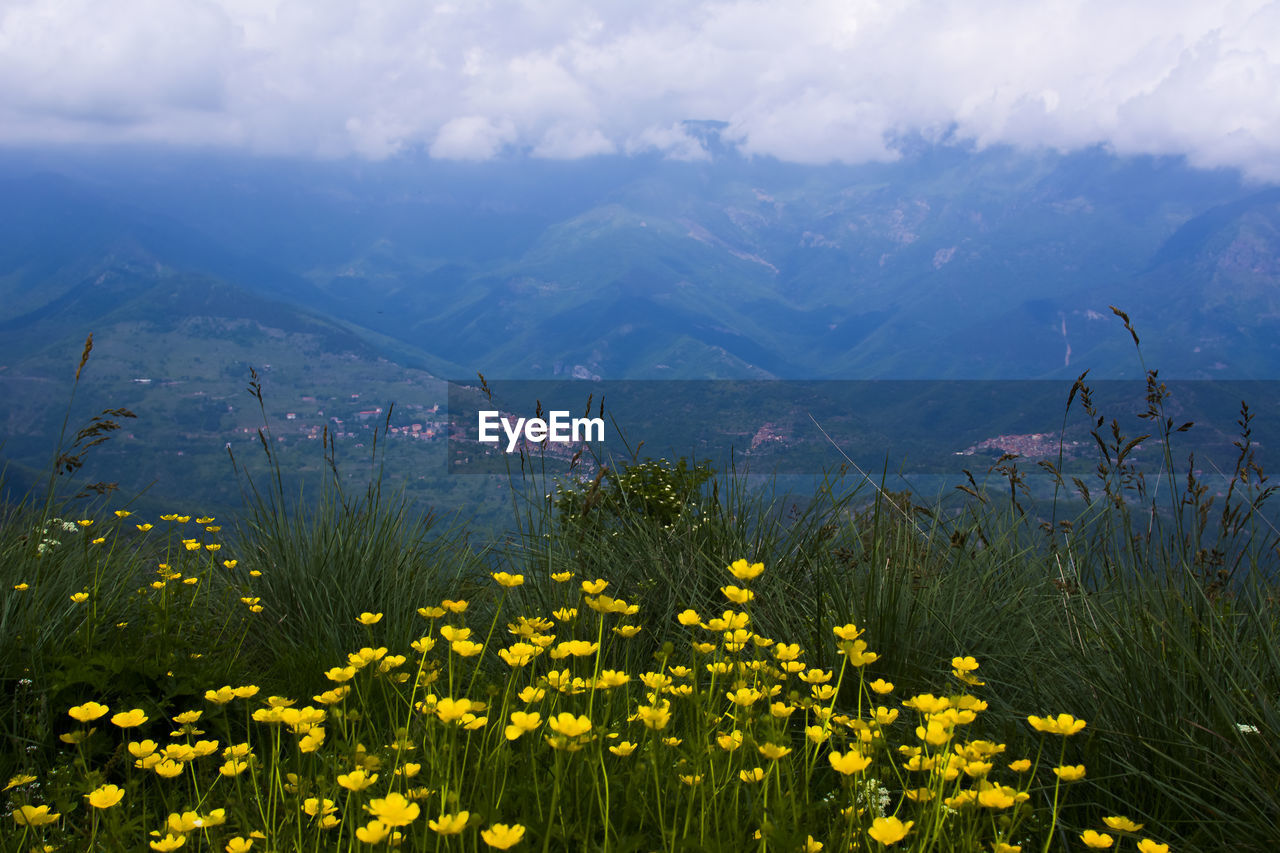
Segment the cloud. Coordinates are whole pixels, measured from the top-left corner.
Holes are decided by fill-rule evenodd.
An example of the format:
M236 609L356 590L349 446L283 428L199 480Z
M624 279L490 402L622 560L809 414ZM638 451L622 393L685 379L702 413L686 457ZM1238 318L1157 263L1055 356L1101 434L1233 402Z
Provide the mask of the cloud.
M1195 165L1235 167L1261 179L1280 180L1280 3L1275 0L1047 0L905 0L889 4L866 0L675 2L601 4L585 0L478 0L430 5L415 0L151 0L11 0L0 9L0 142L23 144L57 141L211 144L278 154L382 158L420 147L439 157L477 159L524 154L558 159L653 150L684 159L708 156L702 142L681 128L686 119L727 121L725 137L747 154L804 162L883 160L895 156L889 140L905 133L947 134L983 145L1047 146L1064 149L1106 144L1118 152L1185 155Z
M455 118L447 122L440 130L429 150L432 157L443 159L462 160L489 160L500 152L505 144L512 142L516 136L514 126L507 120L496 122L483 116L472 115Z

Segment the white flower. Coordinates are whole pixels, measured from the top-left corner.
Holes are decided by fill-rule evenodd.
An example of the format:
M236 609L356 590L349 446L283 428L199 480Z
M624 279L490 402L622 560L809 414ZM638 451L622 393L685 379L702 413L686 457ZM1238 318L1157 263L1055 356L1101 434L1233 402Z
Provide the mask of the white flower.
M1255 734L1259 733L1258 727L1243 723L1237 723L1236 727L1239 732L1245 734Z

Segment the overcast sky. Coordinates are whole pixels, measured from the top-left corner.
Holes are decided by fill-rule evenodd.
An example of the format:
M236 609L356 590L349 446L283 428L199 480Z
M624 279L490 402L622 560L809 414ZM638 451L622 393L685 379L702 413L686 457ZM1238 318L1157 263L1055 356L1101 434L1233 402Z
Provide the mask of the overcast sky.
M0 0L0 141L9 144L138 141L221 146L274 155L383 157L422 149L439 158L476 159L516 155L561 158L657 150L682 159L706 155L680 128L683 118L728 121L727 136L746 153L814 163L892 158L888 140L905 133L1068 149L1102 143L1121 153L1185 154L1194 166L1236 166L1255 178L1280 182L1280 2L1192 0L933 0L929 2L703 2L552 0L529 2L375 0Z

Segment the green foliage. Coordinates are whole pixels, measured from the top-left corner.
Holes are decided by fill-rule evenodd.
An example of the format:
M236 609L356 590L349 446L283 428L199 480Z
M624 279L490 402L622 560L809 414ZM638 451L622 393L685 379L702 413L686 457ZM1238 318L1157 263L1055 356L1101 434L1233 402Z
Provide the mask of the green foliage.
M363 807L393 791L421 798L421 815L404 827L407 848L437 843L425 821L467 809L472 822L447 845L480 846L479 831L501 821L527 827L524 849L747 849L764 846L794 850L811 834L832 848L876 849L866 834L879 808L917 822L900 849L987 850L998 833L1031 849L1079 849L1079 834L1118 814L1147 825L1139 834L1185 849L1272 850L1279 844L1280 626L1275 615L1277 534L1264 511L1271 492L1242 408L1237 463L1221 496L1173 463L1178 434L1156 377L1149 373L1148 418L1167 449L1163 488L1149 487L1126 460L1134 438L1112 431L1081 376L1063 419L1082 411L1095 431L1101 460L1090 482L1060 475L1060 493L1044 503L1028 492L1015 456L992 465L991 480L930 500L835 471L808 496L776 495L766 483L682 460L641 462L531 503L517 533L486 546L382 493L378 477L355 496L335 477L292 499L266 429L267 471L252 478L240 462L247 507L235 527L173 514L148 519L110 505L37 501L0 515L0 771L36 778L9 788L2 843L28 850L41 839L72 849L132 850L183 812L225 808L226 825L188 834L187 849L220 849L231 835L266 830L273 849L345 849L371 816ZM987 707L955 731L1004 746L989 774L1028 796L1016 809L922 809L906 792L937 783L936 804L980 783L905 770L897 745L922 746L930 717L904 703L922 693L977 696ZM219 773L222 756L197 758L173 781L136 766L125 744L146 736L164 743L249 743L257 758L233 777ZM885 707L865 750L874 762L863 778L843 779L827 757L859 742L858 726L838 723L820 744L808 732L827 712L866 719ZM773 647L797 642L804 666L832 673L829 699L778 667ZM67 711L90 700L152 718L138 734L103 719L81 725ZM554 749L547 720L564 711L587 716L597 736ZM1061 713L1089 721L1078 736L1044 741L1026 716ZM780 719L755 702L730 708L729 691L774 687L793 717ZM59 820L14 834L13 807L49 805ZM272 694L325 711L322 730L267 703ZM102 783L123 786L122 806L95 811L84 797ZM327 830L304 806L308 797L329 798L342 823ZM553 633L546 652L516 664L499 653ZM381 777L366 793L338 781L359 766ZM513 711L540 712L536 728L510 740ZM1060 786L1052 765L1085 765L1085 779ZM762 575L744 580L731 567L741 557L765 565ZM980 686L947 669L973 655ZM746 617L751 630L739 649L725 620ZM666 700L673 714L661 729L642 721ZM609 669L631 677L613 688L589 689ZM255 689L225 705L216 692L223 684ZM444 699L479 702L450 722ZM732 753L716 740L737 727L745 743ZM664 673L688 693L642 684ZM757 751L768 742L793 750L775 761ZM768 773L763 784L739 779L757 764ZM860 652L832 630L860 631ZM198 735L177 717L199 709ZM1032 758L1031 771L1007 771L1009 760ZM525 687L548 691L538 700L520 698ZM636 743L629 757L608 747ZM1077 513L1060 496L1075 491ZM394 770L419 763L416 777Z

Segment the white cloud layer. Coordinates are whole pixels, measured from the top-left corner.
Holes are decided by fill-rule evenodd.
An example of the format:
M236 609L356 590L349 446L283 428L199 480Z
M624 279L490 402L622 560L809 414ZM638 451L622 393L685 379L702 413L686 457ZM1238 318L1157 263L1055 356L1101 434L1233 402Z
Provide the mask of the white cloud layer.
M950 134L983 145L999 143L1069 149L1103 143L1122 153L1183 154L1194 166L1236 167L1261 180L1280 180L1280 2L1263 0L854 0L603 3L592 0L462 0L433 6L414 0L6 0L0 6L0 143L143 142L227 146L263 153L381 158L420 148L439 158L481 160L513 153L560 159L655 150L686 160L707 156L701 141L682 130L682 119L725 120L725 136L746 153L814 163L893 158L892 137L905 133Z

